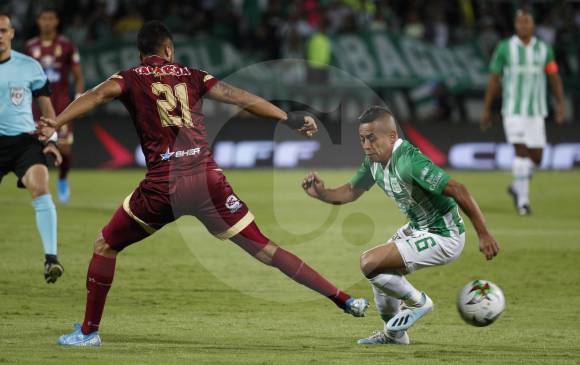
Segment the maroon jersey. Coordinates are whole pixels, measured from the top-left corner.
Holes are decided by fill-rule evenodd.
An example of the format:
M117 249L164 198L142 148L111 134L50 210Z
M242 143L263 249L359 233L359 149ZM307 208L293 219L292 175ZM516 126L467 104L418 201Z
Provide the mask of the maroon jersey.
M69 82L69 75L73 66L80 64L80 56L74 44L64 36L60 35L51 41L43 41L38 37L34 37L27 42L25 52L30 56L34 58L41 64L47 75L52 91L51 100L57 116L70 103Z
M138 133L148 169L147 178L158 180L168 180L170 176L187 176L205 170L208 164L215 166L206 139L206 133L202 108L202 97L218 80L205 72L187 67L177 63L171 63L158 56L149 56L144 59L141 65L120 72L110 77L122 87L122 93L119 98L128 110Z

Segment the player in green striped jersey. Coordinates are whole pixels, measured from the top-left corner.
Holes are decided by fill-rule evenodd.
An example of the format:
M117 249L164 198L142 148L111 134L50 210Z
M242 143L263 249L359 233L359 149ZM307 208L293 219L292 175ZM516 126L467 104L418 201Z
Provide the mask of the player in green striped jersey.
M378 185L389 197L393 198L402 212L409 219L409 223L399 229L388 242L363 253L360 260L362 273L371 281L377 308L384 322L384 329L367 338L359 340L359 344L409 344L410 340L406 332L416 321L433 309L433 302L427 295L414 288L406 279L404 275L419 269L448 263L456 259L463 249L465 238L465 227L458 210L458 205L470 219L478 235L480 250L489 261L499 252L499 246L487 228L483 215L473 197L463 185L450 178L448 174L433 163L410 143L398 137L395 119L388 108L372 106L359 117L359 134L365 155L363 163L351 181L336 188L328 189L316 173L309 174L304 180L302 186L308 195L330 204L343 204L355 201L374 185ZM400 309L401 302L405 303L405 308Z
M499 43L495 51L490 64L491 74L485 97L485 106L480 125L484 131L491 123L491 105L501 83L502 93L502 113L505 132L508 142L514 145L515 155L512 167L513 181L507 190L513 198L519 215L530 215L529 196L529 181L534 165L540 165L546 140L544 119L547 115L546 74L555 98L555 121L560 124L564 121L564 101L562 84L552 48L542 41L533 36L534 30L534 19L528 10L518 10L515 17L516 35Z

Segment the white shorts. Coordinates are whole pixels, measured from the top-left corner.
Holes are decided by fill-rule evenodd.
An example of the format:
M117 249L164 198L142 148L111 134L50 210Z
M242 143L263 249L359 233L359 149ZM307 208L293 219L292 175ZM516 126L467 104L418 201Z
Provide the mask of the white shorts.
M450 237L441 236L427 231L415 230L406 225L398 230L392 238L396 245L405 263L407 273L413 272L422 268L446 264L451 262L458 258L463 249L465 241L465 233L458 234L454 234Z
M545 122L543 117L510 116L511 117L504 117L503 122L504 129L507 141L511 144L523 144L530 148L543 148L546 144L546 139Z

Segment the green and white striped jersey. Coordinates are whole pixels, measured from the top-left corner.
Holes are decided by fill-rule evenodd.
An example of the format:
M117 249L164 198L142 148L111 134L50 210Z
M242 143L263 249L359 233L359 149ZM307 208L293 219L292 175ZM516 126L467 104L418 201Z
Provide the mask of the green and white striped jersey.
M501 41L495 50L490 63L490 72L500 75L502 79L502 89L503 97L502 116L507 117L514 116L537 117L545 117L548 112L547 105L546 66L555 60L552 48L542 41L533 36L527 47L518 36L514 35L510 38Z
M448 237L453 234L458 235L465 231L464 223L459 213L455 200L442 194L450 176L443 170L434 164L415 147L405 140L399 139L394 146L392 157L385 168L379 163L371 162L366 155L360 168L350 182L353 187L369 190L375 183L390 197L394 199L402 213L408 217L410 226L418 230L427 230L432 233Z

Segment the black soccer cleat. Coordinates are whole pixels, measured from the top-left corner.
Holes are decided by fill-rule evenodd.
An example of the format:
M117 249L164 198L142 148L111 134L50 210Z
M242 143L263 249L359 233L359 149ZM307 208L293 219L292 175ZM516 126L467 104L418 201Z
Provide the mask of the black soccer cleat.
M64 271L64 268L57 259L56 256L48 256L47 254L47 258L44 264L44 275L46 283L55 283L59 277L63 275Z
M529 205L527 204L525 204L520 207L516 208L518 209L518 214L521 216L528 216L532 214L531 209Z

